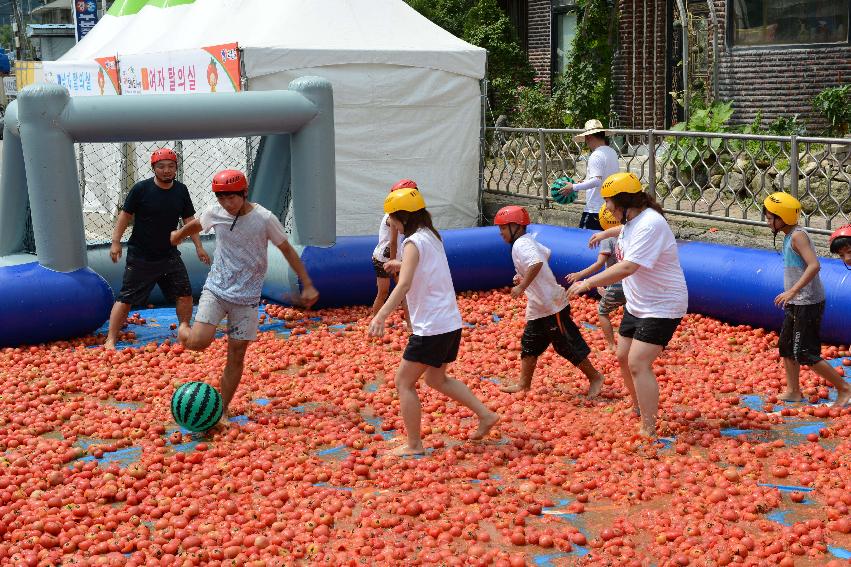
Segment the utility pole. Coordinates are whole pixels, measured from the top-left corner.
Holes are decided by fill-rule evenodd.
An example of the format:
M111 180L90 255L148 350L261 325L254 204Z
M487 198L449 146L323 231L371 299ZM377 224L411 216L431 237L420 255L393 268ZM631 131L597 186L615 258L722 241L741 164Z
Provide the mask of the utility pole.
M14 21L13 26L15 34L15 56L17 61L23 59L23 54L26 42L25 30L23 26L23 19L21 14L19 5L17 0L11 0L11 4L13 12Z

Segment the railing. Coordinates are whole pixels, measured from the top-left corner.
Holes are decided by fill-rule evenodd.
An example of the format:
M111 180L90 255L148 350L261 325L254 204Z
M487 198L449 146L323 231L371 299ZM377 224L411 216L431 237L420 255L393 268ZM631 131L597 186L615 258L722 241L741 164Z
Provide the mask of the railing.
M802 201L803 223L815 232L826 233L851 220L851 139L749 135L744 134L610 129L610 144L619 154L622 171L633 171L668 212L712 220L722 220L754 225L763 225L762 202L767 195L776 191L787 191ZM483 158L482 187L484 192L522 196L540 200L545 208L552 205L548 186L558 177L565 176L580 180L585 178L588 151L572 139L580 130L558 130L490 127L486 129L482 150Z

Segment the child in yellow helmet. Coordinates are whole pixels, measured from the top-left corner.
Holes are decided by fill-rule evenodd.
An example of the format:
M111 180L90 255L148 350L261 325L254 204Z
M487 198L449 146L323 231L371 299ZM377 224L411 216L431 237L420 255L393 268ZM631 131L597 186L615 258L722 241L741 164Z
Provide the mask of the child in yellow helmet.
M393 454L397 456L417 455L425 452L421 437L421 406L416 387L419 378L424 374L426 384L473 411L479 418L478 429L472 434L471 439L482 439L499 420L499 416L484 405L464 383L446 375L447 366L456 359L461 339L462 319L457 305L455 292L442 240L433 223L419 190L415 188L401 188L390 193L384 202L384 212L388 213L391 226L405 236L400 259L386 262L385 269L392 273L399 272L399 280L395 288L369 325L369 335L379 337L383 335L387 318L403 299L407 300L413 329L395 377L401 412L407 435L407 444L396 449Z
M617 282L598 289L601 296L598 305L598 320L606 341L608 350L614 352L616 348L613 327L609 315L620 307L626 304L622 282ZM617 263L616 247L617 237L604 238L600 243L600 248L597 260L581 271L569 274L565 279L568 283L572 284L598 272L602 267L608 268ZM606 209L605 202L600 208L598 217L602 230L607 230L622 224Z
M784 291L775 298L775 304L784 309L785 315L778 343L779 352L784 361L787 387L780 400L795 402L803 400L799 382L800 367L803 363L838 389L835 406L842 407L851 399L851 388L821 356L820 327L825 305L825 291L819 276L820 264L809 235L798 223L802 203L788 193L778 192L765 197L763 209L767 223L776 236L779 232L783 232Z

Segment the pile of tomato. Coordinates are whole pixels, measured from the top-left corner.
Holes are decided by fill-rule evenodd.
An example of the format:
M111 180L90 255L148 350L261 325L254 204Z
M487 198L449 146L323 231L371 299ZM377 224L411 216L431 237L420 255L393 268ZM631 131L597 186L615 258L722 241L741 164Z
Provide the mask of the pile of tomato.
M93 339L0 350L0 565L532 565L839 565L851 542L851 408L830 408L827 384L807 369L801 375L808 403L784 405L776 400L785 380L774 333L690 314L655 367L661 390L660 431L666 442L651 445L637 435L638 424L619 376L617 362L596 328L596 303L585 298L572 301L572 314L594 350L591 360L607 377L600 399L586 399L587 382L575 368L549 350L541 358L530 393L502 394L497 385L517 380L524 305L503 290L460 294L459 305L466 323L459 359L450 370L503 418L486 441L465 441L477 424L470 412L421 384L423 431L428 454L418 459L396 459L386 454L405 437L392 377L407 339L399 313L393 316L389 332L380 340L367 337L368 312L364 308L332 309L309 313L269 305L265 317L285 319L289 338L267 331L249 348L244 377L231 408L235 420L203 436L181 433L170 418L169 399L177 385L199 379L218 386L227 346L221 338L203 353L190 352L175 344L143 344L112 353L91 345ZM847 346L824 347L825 358L848 358Z

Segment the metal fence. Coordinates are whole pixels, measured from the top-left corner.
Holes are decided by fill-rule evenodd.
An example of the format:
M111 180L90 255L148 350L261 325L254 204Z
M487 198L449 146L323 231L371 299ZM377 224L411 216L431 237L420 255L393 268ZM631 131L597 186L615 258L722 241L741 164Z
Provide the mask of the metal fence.
M763 224L762 200L774 191L787 191L801 200L804 213L802 223L816 232L825 233L851 220L851 139L822 138L794 136L788 137L739 134L616 129L610 131L610 143L620 156L621 170L634 172L667 212L713 220L722 220L754 225ZM482 151L483 158L482 191L491 193L529 197L540 200L545 207L552 205L548 186L563 175L582 181L585 177L588 151L572 139L580 130L560 130L490 127L485 132Z
M120 209L129 191L136 182L151 177L150 155L154 149L161 147L173 148L179 156L177 179L187 185L195 208L199 212L216 202L210 189L213 176L219 170L229 168L240 169L250 175L259 143L260 137L236 138L226 138L130 143L76 144L76 151L86 238L88 244L101 244L110 242L113 228ZM129 230L124 233L124 241L131 235Z

